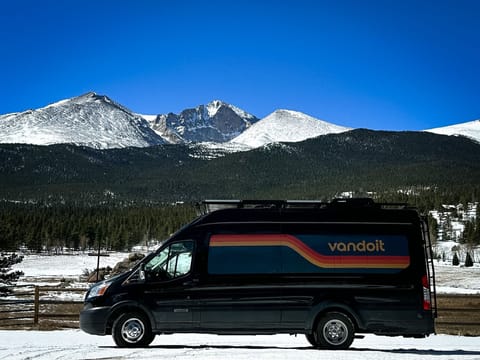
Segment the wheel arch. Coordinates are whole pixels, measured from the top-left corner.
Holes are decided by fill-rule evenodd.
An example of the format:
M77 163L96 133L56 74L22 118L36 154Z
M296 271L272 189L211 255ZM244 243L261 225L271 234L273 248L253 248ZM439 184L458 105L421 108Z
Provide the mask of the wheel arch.
M152 332L155 332L155 321L153 316L149 310L141 304L137 302L129 301L124 301L126 302L121 302L117 304L111 309L106 322L106 329L105 333L111 336L113 324L115 321L121 314L129 312L138 312L144 315L149 321Z
M306 334L312 334L320 319L326 314L332 312L339 312L349 317L353 324L356 332L363 328L363 322L357 312L349 305L339 301L328 301L320 303L312 309L308 317L306 325Z

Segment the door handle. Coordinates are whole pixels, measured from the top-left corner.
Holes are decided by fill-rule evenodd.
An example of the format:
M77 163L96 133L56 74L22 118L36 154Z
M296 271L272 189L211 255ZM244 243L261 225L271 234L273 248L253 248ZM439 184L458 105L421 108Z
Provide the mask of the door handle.
M187 308L176 308L172 311L174 311L174 313L188 313L189 311L189 309Z

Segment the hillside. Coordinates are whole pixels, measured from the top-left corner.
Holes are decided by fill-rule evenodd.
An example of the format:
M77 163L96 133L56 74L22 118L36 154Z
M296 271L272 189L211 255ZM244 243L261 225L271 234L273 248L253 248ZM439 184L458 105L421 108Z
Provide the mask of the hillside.
M346 133L326 135L296 143L270 145L250 151L227 154L207 161L208 156L199 156L199 148L182 145L161 145L152 147L100 150L70 145L38 146L0 144L0 198L11 201L29 201L97 203L113 201L117 203L128 202L154 203L158 202L195 201L207 198L300 198L328 199L343 191L366 191L387 192L402 189L422 189L455 196L480 197L480 144L463 137L451 137L422 132L388 132L364 130L354 130Z

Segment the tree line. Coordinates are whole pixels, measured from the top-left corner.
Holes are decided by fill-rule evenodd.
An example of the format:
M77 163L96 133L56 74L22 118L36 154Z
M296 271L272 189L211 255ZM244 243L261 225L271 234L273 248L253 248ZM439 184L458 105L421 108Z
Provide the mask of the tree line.
M105 250L130 250L134 245L149 244L166 239L183 225L191 221L196 215L196 210L194 204L186 204L154 206L110 206L44 205L0 202L0 250L16 250L23 247L33 251L61 251L66 248L78 251L90 251L99 247ZM410 196L393 192L376 198L380 202L404 202L417 207L422 214L427 214L429 210L438 209L440 205L436 206L438 199L433 192L419 196ZM473 221L466 221L463 236L459 242L473 247L480 244L480 208L477 208L477 218ZM431 239L435 241L438 225L433 217L429 216L428 221Z
M82 251L88 251L99 247L105 250L128 250L137 245L165 239L184 224L192 220L196 216L194 205L167 205L151 207L145 206L117 207L98 206L90 207L68 206L41 206L29 204L22 204L0 203L0 249L7 250L15 250L23 246L34 251L60 251L65 248Z

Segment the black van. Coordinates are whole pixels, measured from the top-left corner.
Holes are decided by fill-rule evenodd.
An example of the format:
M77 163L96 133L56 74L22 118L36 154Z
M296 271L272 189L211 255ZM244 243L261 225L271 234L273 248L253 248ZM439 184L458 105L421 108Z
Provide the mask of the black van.
M423 338L434 332L436 309L433 262L426 223L415 209L402 204L378 204L369 199L348 199L326 203L311 201L207 201L202 203L204 214L177 232L155 252L147 256L130 271L96 284L87 292L84 307L80 315L80 327L85 332L98 335L112 334L116 344L121 347L149 346L156 334L180 332L226 334L304 334L312 345L319 348L345 349L350 346L356 334L369 333Z

